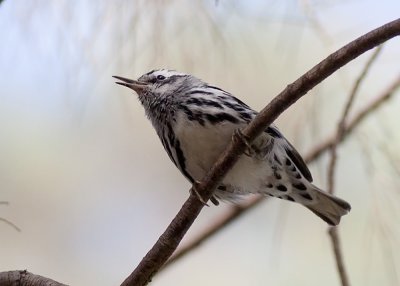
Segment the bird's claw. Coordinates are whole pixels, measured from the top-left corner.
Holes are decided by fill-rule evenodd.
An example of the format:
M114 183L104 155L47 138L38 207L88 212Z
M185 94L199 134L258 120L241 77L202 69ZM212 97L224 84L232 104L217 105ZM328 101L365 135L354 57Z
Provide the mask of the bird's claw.
M245 135L243 133L240 129L235 129L234 134L234 139L239 140L245 144L246 146L246 150L243 152L246 156L251 157L254 155L254 151L253 148L249 142L249 138Z
M200 184L200 182L199 181L195 181L193 184L191 190L190 188L191 193L194 193L197 197L201 203L202 203L206 206L209 207L209 206L206 201L205 201L197 190L197 188Z

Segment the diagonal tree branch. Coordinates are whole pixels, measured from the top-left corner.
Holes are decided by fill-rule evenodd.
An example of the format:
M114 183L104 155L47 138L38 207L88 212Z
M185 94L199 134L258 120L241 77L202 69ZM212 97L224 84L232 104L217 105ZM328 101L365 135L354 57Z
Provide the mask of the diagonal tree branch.
M196 248L215 234L227 226L239 216L247 212L248 209L252 208L262 201L268 199L268 197L258 197L239 206L234 206L213 224L196 238L180 249L168 260L163 269L165 269L174 262L184 256L192 250ZM338 144L342 143L353 130L360 125L367 116L372 114L388 100L390 99L395 92L400 86L400 75L388 88L359 111L356 114L344 127L344 135ZM325 152L329 150L336 140L335 133L322 142L323 143L314 148L304 157L307 164L316 160Z
M67 286L67 285L42 276L31 273L26 270L17 270L13 271L0 272L0 286L14 286L18 285L25 286L23 285L30 286L28 285L35 286Z
M400 34L400 18L370 32L353 41L332 54L286 88L265 107L243 131L243 135L251 142L286 109L293 104L301 97L318 84L344 65L365 52ZM154 276L172 254L204 206L198 199L195 194L191 194L170 224L154 245L131 274L125 280L122 285L133 285L138 286L148 284ZM212 195L213 191L218 185L222 179L239 158L241 154L245 151L246 145L238 136L234 136L232 141L227 148L207 174L202 183L197 186L197 190L204 200L208 201Z
M331 147L331 158L330 163L328 167L328 190L327 190L330 194L334 194L334 187L337 158L337 148L338 144L342 141L345 131L345 124L350 110L354 103L355 99L360 87L366 76L370 68L382 50L383 46L379 46L374 52L370 58L367 62L364 68L357 79L351 91L345 106L341 117L337 126L336 138L334 143ZM340 277L342 286L349 286L350 284L347 271L345 266L344 261L341 244L340 236L337 227L333 227L329 229L329 234L333 248L337 269Z

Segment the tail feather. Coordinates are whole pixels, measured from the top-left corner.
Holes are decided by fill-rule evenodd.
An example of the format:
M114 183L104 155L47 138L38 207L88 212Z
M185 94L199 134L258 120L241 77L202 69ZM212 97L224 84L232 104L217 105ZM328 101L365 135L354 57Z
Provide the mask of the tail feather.
M338 225L342 216L347 214L351 209L350 204L343 200L328 193L321 191L316 187L312 191L312 195L315 199L315 204L306 205L306 207L330 225Z

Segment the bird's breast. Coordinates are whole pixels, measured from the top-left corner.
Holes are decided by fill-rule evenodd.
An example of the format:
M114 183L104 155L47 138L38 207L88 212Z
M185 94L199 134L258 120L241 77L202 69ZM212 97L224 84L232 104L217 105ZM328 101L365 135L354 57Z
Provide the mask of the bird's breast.
M187 120L184 116L178 117L174 129L175 137L180 141L180 146L185 157L186 169L196 181L201 179L215 162L224 150L230 141L234 130L239 127L229 122L225 122L213 125L209 123L201 124L197 121L193 121Z

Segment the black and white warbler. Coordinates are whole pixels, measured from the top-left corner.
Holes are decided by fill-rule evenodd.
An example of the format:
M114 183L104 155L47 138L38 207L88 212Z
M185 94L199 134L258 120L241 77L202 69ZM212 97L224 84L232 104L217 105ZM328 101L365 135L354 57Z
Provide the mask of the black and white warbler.
M173 162L186 178L193 184L202 179L230 141L233 134L242 128L256 116L257 112L229 93L217 87L210 85L191 75L163 69L164 70L154 70L143 75L137 80L132 80L122 77L114 76L119 80L118 84L131 88L136 92L166 151ZM341 216L347 214L351 207L346 201L322 191L312 184L312 176L302 158L292 145L288 142L276 126L272 124L251 145L246 155L241 156L235 166L231 169L215 192L211 200L214 204L218 204L218 200L236 201L240 197L247 194L261 194L299 203L305 206L329 224L336 225L340 222Z

